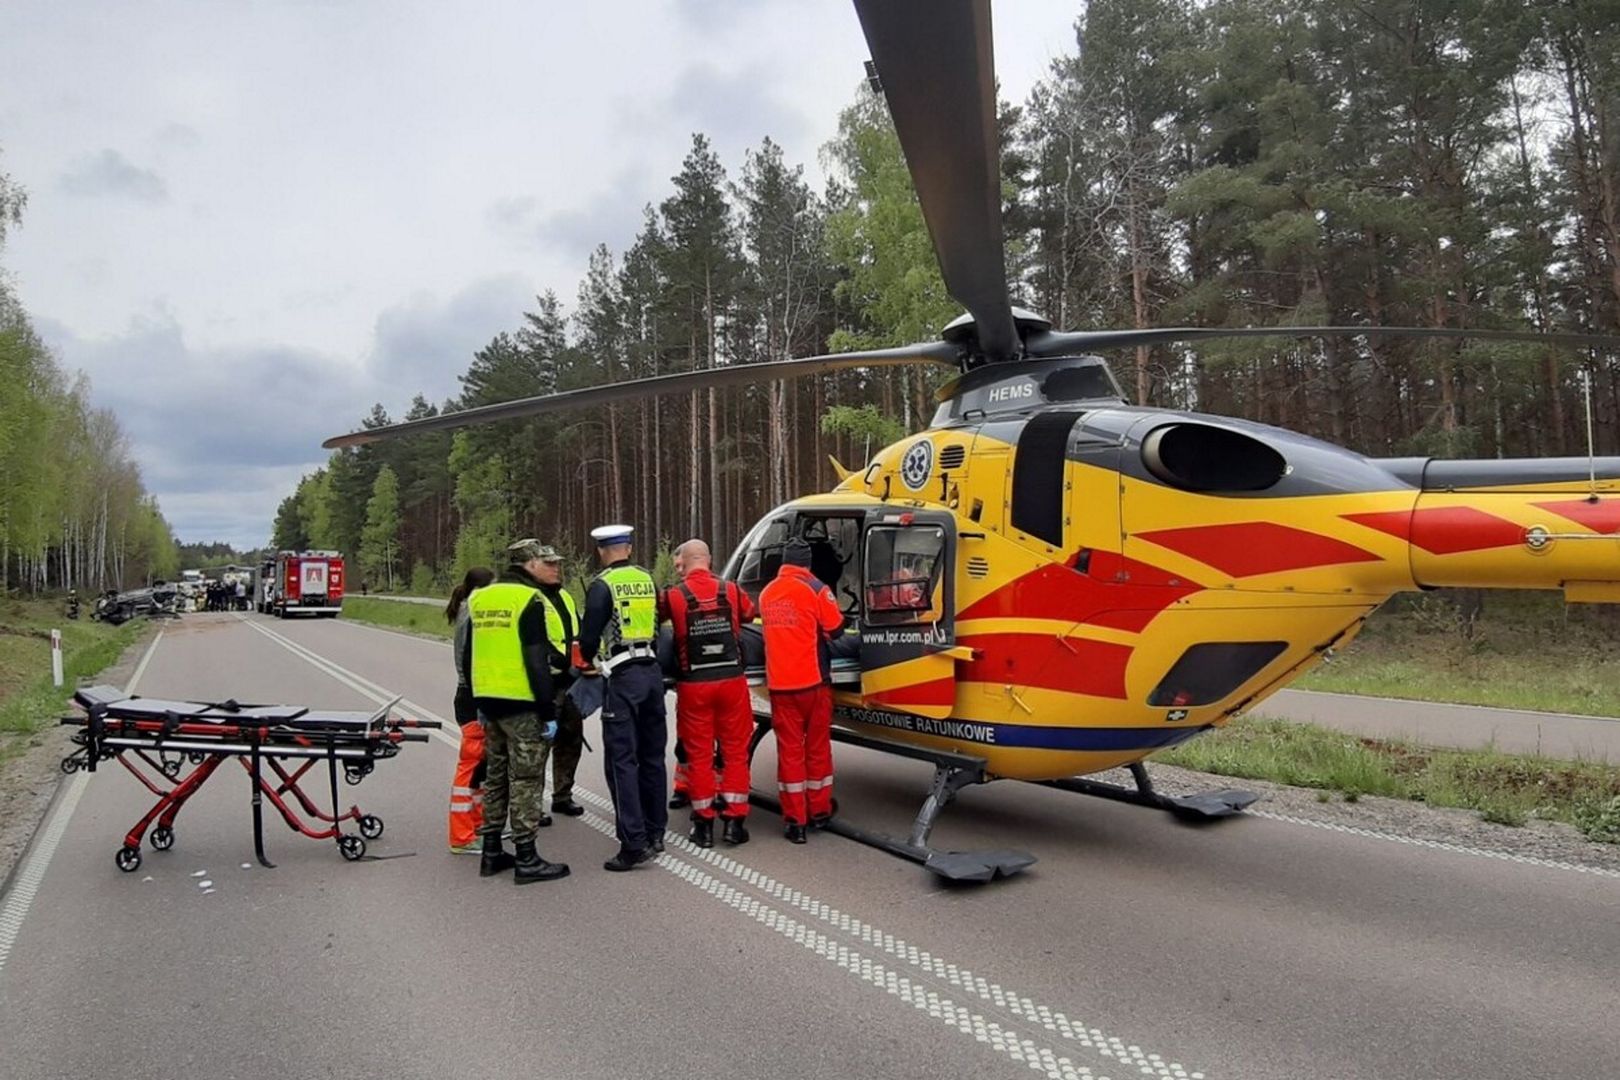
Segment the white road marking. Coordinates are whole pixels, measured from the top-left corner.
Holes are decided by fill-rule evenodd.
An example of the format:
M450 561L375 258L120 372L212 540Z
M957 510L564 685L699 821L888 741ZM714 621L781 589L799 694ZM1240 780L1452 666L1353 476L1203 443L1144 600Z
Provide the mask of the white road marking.
M929 1016L1053 1080L1109 1080L1108 1076L1076 1062L964 1006L779 911L697 867L665 853L655 864L864 982L898 998ZM582 820L610 838L616 835L612 821L590 812ZM1139 1072L1176 1079L1177 1073L1143 1068ZM1203 1080L1203 1073L1181 1073L1190 1080ZM904 955L875 942L884 951L905 960ZM1110 1047L1096 1047L1100 1055L1114 1056ZM584 794L595 804L601 800L588 790ZM1135 1064L1121 1059L1120 1065Z
M1161 1058L1020 995L1014 994L862 921L849 916L720 853L699 848L672 832L667 841L689 853L910 965L951 983L964 991L1116 1062L1135 1073L1170 1080L1202 1080L1203 1073L1187 1072L1179 1063L1165 1064ZM917 1007L1050 1076L1062 1080L1095 1077L1095 1073L953 1003L810 929L696 868L664 856L658 863L685 867L686 872L674 871L728 904ZM241 620L311 664L378 703L395 699L388 689L245 617ZM588 802L611 813L611 803L605 796L576 783L576 790ZM611 823L589 814L592 826L613 837ZM403 700L401 704L429 719L440 719L427 710Z
M67 779L60 798L44 823L33 846L27 853L0 908L0 975L4 969L28 911L76 807L88 783L88 773L81 769ZM125 688L125 694L134 694L165 632L160 629L143 654Z
M1620 870L1572 863L1501 851L1472 847L1448 842L1409 836L1339 823L1322 821L1251 808L1244 812L1249 816L1390 842L1540 867L1620 879Z
M673 831L666 833L666 844L678 848L683 855L702 860L770 896L779 899L816 919L992 1005L1125 1065L1140 1074L1175 1080L1176 1076L1201 1077L1200 1073L1177 1073L1180 1063L1165 1063L1160 1055L1153 1054L1029 998L974 974L971 970L949 962L758 871L717 850L699 848L689 840ZM612 815L611 801L592 790L576 786L584 800Z

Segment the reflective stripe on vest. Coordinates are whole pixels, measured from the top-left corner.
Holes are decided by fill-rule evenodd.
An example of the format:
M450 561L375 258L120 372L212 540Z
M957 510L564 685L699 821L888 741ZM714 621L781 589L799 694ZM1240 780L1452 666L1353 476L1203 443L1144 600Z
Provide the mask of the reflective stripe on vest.
M537 589L520 583L498 582L473 591L467 602L471 624L472 646L471 684L475 697L523 701L534 701L518 634L518 620L528 604L540 597Z
M645 569L632 565L608 568L598 577L610 590L613 602L608 637L610 655L636 645L650 646L655 639L657 622L657 591L651 576Z
M554 670L567 670L570 646L575 638L566 633L562 617L554 604L542 592L542 598L547 638L554 653L552 657ZM558 594L569 615L569 624L572 628L574 635L578 634L580 623L576 604L571 594L565 589L559 589Z

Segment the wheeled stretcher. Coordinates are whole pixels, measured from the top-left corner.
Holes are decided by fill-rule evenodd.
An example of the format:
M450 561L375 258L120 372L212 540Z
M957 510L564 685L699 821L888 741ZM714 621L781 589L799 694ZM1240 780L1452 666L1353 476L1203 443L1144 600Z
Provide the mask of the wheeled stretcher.
M175 819L188 800L229 760L235 759L250 776L255 856L263 866L272 867L264 848L263 803L267 798L291 829L311 839L336 840L341 855L352 862L365 856L366 840L381 836L385 823L352 804L343 809L338 783L339 770L350 785L360 784L380 760L395 756L405 742L425 742L439 723L390 715L397 699L374 712L315 710L299 706L193 702L134 697L106 685L77 690L73 698L84 713L62 719L62 724L81 728L70 737L79 748L60 762L63 772L94 771L100 761L117 760L158 799L128 832L115 858L119 869L130 873L140 867L143 835L157 851L173 847ZM324 761L332 808L326 812L300 784ZM345 822L354 822L357 832L343 832Z

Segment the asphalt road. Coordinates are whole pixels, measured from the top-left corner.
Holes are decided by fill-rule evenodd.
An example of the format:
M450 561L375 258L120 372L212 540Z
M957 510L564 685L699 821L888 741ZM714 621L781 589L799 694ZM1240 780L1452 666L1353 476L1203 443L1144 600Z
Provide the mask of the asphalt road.
M571 879L523 888L477 877L475 860L445 851L445 807L454 753L448 739L408 749L350 794L388 823L373 861L345 864L332 847L271 829L272 871L252 865L245 778L225 773L180 816L175 848L122 875L111 856L148 797L117 767L69 783L40 837L61 836L24 914L6 901L0 940L0 1072L9 1080L67 1077L659 1077L1016 1077L1298 1078L1613 1077L1620 1054L1613 973L1620 968L1620 880L1251 817L1195 828L1147 810L1011 783L965 792L935 832L936 843L958 847L1027 846L1042 860L1022 877L986 887L944 886L916 867L826 834L799 848L781 841L774 817L755 811L753 843L701 853L674 837L659 865L616 876L599 869L614 847L597 755L581 765L590 813L541 832L542 852L573 864ZM445 645L350 623L191 615L164 633L136 688L145 695L219 696L360 708L402 692L412 707L448 713L451 668ZM928 767L839 746L839 797L846 815L899 831L913 814ZM40 841L17 879L39 875ZM767 740L755 777L775 771Z

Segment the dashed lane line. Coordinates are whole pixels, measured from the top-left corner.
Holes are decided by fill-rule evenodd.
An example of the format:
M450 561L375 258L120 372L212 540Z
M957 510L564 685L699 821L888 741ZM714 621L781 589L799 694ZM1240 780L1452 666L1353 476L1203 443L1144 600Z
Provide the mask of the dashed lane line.
M799 908L823 922L1010 1013L1114 1061L1136 1073L1162 1080L1203 1080L1204 1075L1162 1057L1013 992L836 909L712 849L699 849L685 838L670 831L667 841L758 889ZM934 1017L943 1019L1034 1068L1065 1080L1095 1076L1089 1067L1077 1065L1010 1032L869 961L723 883L711 878L715 887L695 881L708 892L804 945L808 935L827 942L826 947L807 946L864 978L874 968L885 973L881 986ZM242 620L309 663L378 703L394 699L387 689L254 622ZM611 814L611 801L591 789L575 786L582 799ZM840 950L855 958L853 967L825 949ZM591 815L594 826L613 836L612 826ZM440 719L427 710L402 702L428 719Z
M1108 1075L1099 1073L955 1001L774 908L750 894L712 876L700 868L666 853L656 859L656 865L864 982L902 1000L929 1017L1054 1080L1109 1080ZM1186 1071L1178 1064L1173 1072L1141 1068L1141 1074L1169 1076L1179 1080L1203 1080L1203 1073ZM616 836L613 821L590 812L582 820L608 837ZM594 803L602 801L591 791L584 794ZM1097 1048L1106 1056L1113 1056L1107 1049Z
M1165 1080L1200 1080L1202 1073L1187 1071L1184 1066L1099 1029L995 983L833 907L713 849L700 848L684 837L669 831L665 840L679 849L684 856L700 860L854 938L1017 1017L1128 1067L1135 1073ZM612 803L592 790L583 790L582 798L611 815Z
M0 908L0 974L2 974L29 909L88 782L89 773L81 769L65 780L65 787L21 865ZM135 692L164 634L160 629L139 661L125 688L126 695Z

